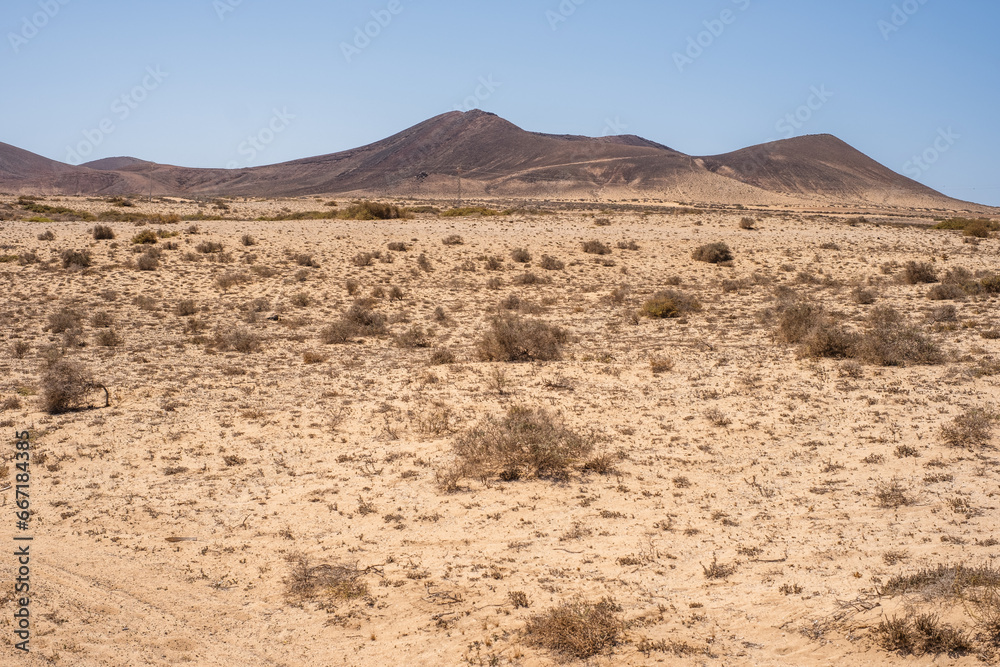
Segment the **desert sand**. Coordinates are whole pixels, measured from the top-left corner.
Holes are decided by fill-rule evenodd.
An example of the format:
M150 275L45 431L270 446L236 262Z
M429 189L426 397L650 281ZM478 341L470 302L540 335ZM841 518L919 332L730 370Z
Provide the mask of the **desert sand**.
M936 283L906 283L906 262L927 263L940 281L960 268L975 282L997 272L1000 240L935 229L928 213L901 212L859 220L845 213L713 208L675 215L663 208L546 207L495 216L442 217L426 212L404 220L255 220L283 212L322 209L325 199L227 200L223 219L154 224L111 223L116 239L95 241L92 222L0 222L0 287L4 292L1 489L15 480L14 432L31 431L31 654L14 650L14 558L0 566L0 663L23 665L599 665L759 665L984 664L996 660L981 605L968 596L922 590L887 595L887 581L941 565L991 566L999 554L996 437L948 443L947 430L963 414L997 414L1000 347L996 292L956 293L944 301L927 298ZM559 474L448 477L456 464L455 443L484 421L517 407L539 409L594 447ZM885 366L862 360L807 356L779 335L781 306L795 300L822 307L831 321L858 332L873 309L890 305L941 351L937 362ZM540 643L525 628L566 603L598 603L607 598L615 628L593 656L578 658ZM556 360L519 362L482 361L477 345L499 312L560 327L566 335ZM968 637L966 650L910 656L887 648L878 624L927 611ZM81 362L110 393L90 392L79 410L53 415L43 409L45 368L61 359ZM325 345L322 332L363 296L386 321L386 332ZM643 303L664 288L695 298L702 307L674 319L639 316ZM132 238L145 230L162 231L157 268L138 271ZM728 266L693 260L696 247L721 241L733 251ZM133 209L183 216L198 212L197 202L156 200ZM51 197L42 203L98 212L112 208L102 199ZM14 490L6 489L0 535L6 552L12 543ZM90 267L62 263L65 250L90 251ZM583 252L588 240L608 245L609 255ZM53 314L77 313L64 332ZM543 254L565 264L562 269L542 269ZM530 262L514 261L515 249L526 249ZM359 253L379 253L366 267Z

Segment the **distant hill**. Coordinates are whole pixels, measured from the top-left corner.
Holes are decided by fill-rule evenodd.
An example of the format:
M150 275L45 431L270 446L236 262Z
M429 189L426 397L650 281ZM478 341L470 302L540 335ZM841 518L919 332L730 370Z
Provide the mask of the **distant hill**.
M466 196L622 198L638 196L684 202L766 204L833 204L958 209L976 205L955 200L896 173L831 135L816 135L777 141L716 156L691 157L661 144L631 135L596 138L528 132L493 114L476 110L441 114L380 141L354 149L267 166L239 169L199 169L157 164L130 157L106 158L78 166L65 165L0 142L0 191L99 195L147 192L179 196L271 196L340 195L450 197L456 193L459 177Z

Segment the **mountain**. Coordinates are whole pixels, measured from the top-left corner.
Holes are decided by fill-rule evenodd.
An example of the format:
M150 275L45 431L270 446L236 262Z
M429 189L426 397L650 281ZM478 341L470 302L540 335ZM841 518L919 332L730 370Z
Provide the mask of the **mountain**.
M491 113L476 110L441 114L375 143L349 150L254 168L232 169L199 169L157 164L129 157L108 158L77 166L65 165L0 142L0 191L101 195L146 192L179 196L225 196L384 195L434 198L454 196L460 179L464 196L609 198L642 197L685 202L767 204L830 204L967 209L970 204L955 200L894 172L834 136L815 135L777 141L721 155L696 157L633 135L597 138L529 132Z

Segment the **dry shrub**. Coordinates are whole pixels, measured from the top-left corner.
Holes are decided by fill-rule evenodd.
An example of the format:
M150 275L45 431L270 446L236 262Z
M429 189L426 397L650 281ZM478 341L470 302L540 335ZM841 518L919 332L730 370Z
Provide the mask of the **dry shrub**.
M856 333L846 330L823 319L819 324L811 329L800 341L799 355L803 357L820 358L848 358L853 356L858 345L859 337Z
M98 346L112 348L120 346L123 342L123 339L111 328L100 330L95 337L95 341Z
M60 255L61 261L63 268L68 269L72 267L86 268L92 265L92 256L89 250L74 250L66 249Z
M616 244L618 249L636 251L640 249L637 243L633 239L628 241L620 241Z
M994 275L987 276L981 279L980 284L983 291L990 294L995 294L1000 293L1000 274L992 274Z
M678 290L665 290L657 292L643 304L640 310L641 314L654 319L671 318L678 318L692 312L700 311L702 307L697 298Z
M585 253L601 255L606 255L612 252L609 246L597 240L583 241L582 248Z
M712 263L718 263L730 261L734 258L731 250L725 242L716 242L714 243L706 244L699 247L693 252L692 257L697 261Z
M47 328L54 333L62 333L66 331L79 328L82 321L82 315L76 310L66 307L49 315Z
M374 254L369 252L360 252L350 259L352 264L359 267L366 267L371 266L376 258Z
M91 316L90 325L96 328L107 328L113 326L115 320L113 314L107 311L97 311Z
M175 307L174 311L176 315L184 317L193 315L197 313L198 307L193 299L186 299L179 301Z
M894 478L887 481L878 482L875 489L874 496L879 507L887 509L894 509L899 507L913 504L915 500L910 494L908 490L898 479Z
M453 450L459 460L463 476L486 478L498 475L505 479L517 479L526 475L543 476L563 476L569 467L588 455L593 450L593 439L576 433L557 422L551 414L542 409L514 406L502 418L488 417L459 436L453 445Z
M433 351L430 358L430 363L433 365L443 365L455 363L455 354L450 350L442 348L438 348Z
M48 366L42 378L41 403L42 409L51 414L59 414L82 408L86 399L99 389L104 389L103 385L95 380L92 373L81 363L64 359L58 359ZM107 393L105 397L107 405Z
M402 252L406 252L408 249L408 245L403 242L390 242L387 247L391 251Z
M154 230L150 229L144 229L130 240L134 244L154 244L158 242L158 238Z
M572 658L585 659L624 643L625 623L619 615L622 610L611 598L604 598L598 602L568 601L544 613L532 616L525 627L525 633L529 642Z
M905 264L901 279L904 283L912 285L923 283L933 283L938 282L936 271L932 265L926 262L920 262L910 261Z
M311 254L303 253L293 255L292 259L299 265L301 266L313 268L319 268L319 264Z
M890 306L880 306L873 309L866 321L866 327L852 355L867 363L883 366L902 366L909 363L920 364L936 364L942 362L943 356L937 344L921 333L917 327L908 323L902 315Z
M966 292L959 284L951 283L941 283L933 286L927 291L927 298L930 300L966 300Z
M113 230L110 226L102 225L96 225L93 230L93 238L96 240L111 240L115 238L115 234Z
M742 217L738 226L742 229L747 230L754 230L757 221L753 218L749 217Z
M543 361L559 359L561 355L561 346L567 341L567 334L560 328L541 321L528 319L506 313L493 318L490 324L490 330L483 335L477 343L477 353L479 358L484 361L514 362L519 361Z
M526 249L522 248L515 248L511 253L511 257L515 262L522 263L527 263L531 261L532 257L530 253ZM489 263L489 260L486 262Z
M355 202L346 209L338 214L339 218L354 220L372 220L403 219L412 217L412 215L407 209L391 204L385 204L366 200Z
M878 296L876 291L873 289L864 287L859 285L852 290L851 294L851 298L856 304L863 305L870 305L876 302Z
M562 270L566 267L564 262L556 258L543 253L540 263L541 268L547 270Z
M144 253L136 260L136 268L141 271L155 271L159 266L159 261L154 254Z
M553 281L548 277L540 276L530 271L525 272L525 273L515 277L512 281L514 285L526 285L549 284Z
M224 248L223 244L219 242L204 241L195 246L196 251L203 254L212 254L221 253Z
M294 552L286 558L291 568L289 575L284 581L288 597L298 600L308 601L321 599L347 601L369 596L369 588L363 580L364 571L359 569L356 564L331 564L323 563L312 565L307 556Z
M236 285L248 283L252 282L252 276L248 273L244 271L230 271L218 276L215 281L216 286L225 291Z
M325 344L336 344L345 343L358 336L377 336L387 334L386 319L385 315L372 308L373 301L369 299L358 299L340 318L323 329L320 333L320 340Z
M427 348L431 346L432 342L432 338L430 334L418 325L412 325L409 329L393 337L393 341L398 347L407 348Z
M257 243L256 239L252 235L248 234L243 234L240 239L241 244L247 247L256 245Z
M221 329L216 332L215 341L216 346L225 351L234 351L242 353L250 353L258 351L262 343L260 336L257 333L246 327L237 327L232 329L226 330Z
M989 442L992 436L993 422L995 418L993 414L981 407L974 407L966 410L941 428L941 437L948 446L970 448L983 446Z
M463 238L460 235L454 234L445 237L441 242L445 245L453 246L458 245L462 245L464 242Z
M894 617L883 620L874 630L875 639L882 648L904 655L946 654L959 655L970 652L973 647L972 640L962 631L940 621L938 615L927 613L916 613L911 611L901 618Z

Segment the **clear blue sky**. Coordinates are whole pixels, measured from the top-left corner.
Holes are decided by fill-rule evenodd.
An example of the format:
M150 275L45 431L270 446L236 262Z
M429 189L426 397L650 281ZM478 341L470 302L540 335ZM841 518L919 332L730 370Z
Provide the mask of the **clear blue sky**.
M260 165L342 150L378 140L439 113L470 104L495 113L528 130L591 135L631 132L698 156L719 153L795 134L833 133L891 168L953 196L1000 206L1000 76L999 4L993 0L721 0L692 1L530 0L435 2L430 0L288 1L246 0L5 0L0 11L0 79L5 103L0 106L0 140L61 161L71 161L70 147L89 152L85 159L123 155L188 166L211 167ZM355 41L364 29L376 36Z

